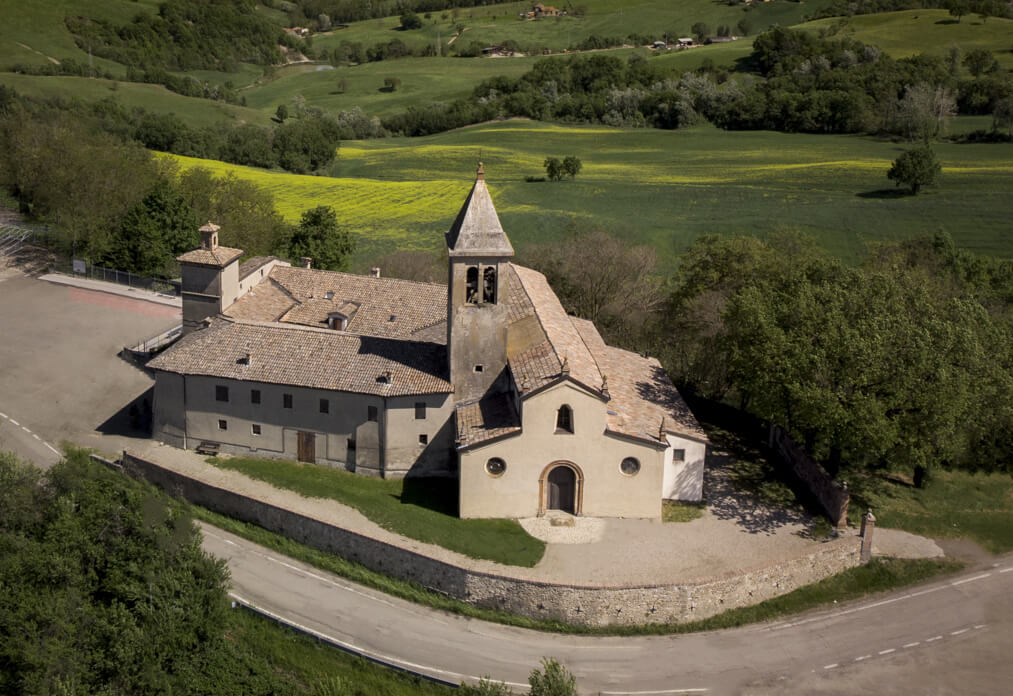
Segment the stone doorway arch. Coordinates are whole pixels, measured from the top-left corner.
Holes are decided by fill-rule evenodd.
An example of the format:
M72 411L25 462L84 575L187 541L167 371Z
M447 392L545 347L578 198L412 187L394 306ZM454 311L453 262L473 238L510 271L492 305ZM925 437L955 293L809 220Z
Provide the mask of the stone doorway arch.
M577 465L568 461L556 461L544 468L539 479L539 494L540 498L538 515L543 516L547 510L558 510L578 516L582 514L582 503L584 483L583 473Z

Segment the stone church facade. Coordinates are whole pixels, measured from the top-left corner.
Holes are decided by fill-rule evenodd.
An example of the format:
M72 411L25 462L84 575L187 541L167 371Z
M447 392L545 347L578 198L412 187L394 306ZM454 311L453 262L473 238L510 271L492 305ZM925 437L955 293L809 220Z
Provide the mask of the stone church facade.
M184 338L148 365L155 372L154 437L167 444L192 449L204 442L215 442L224 452L300 460L382 477L442 475L458 478L461 517L528 517L556 509L577 515L658 518L662 499L700 500L707 438L657 360L606 345L591 322L568 316L542 274L511 262L514 251L501 226L480 166L476 181L447 235L448 285L382 278L378 269L368 276L293 267L275 258L254 258L240 263L241 250L218 246L216 225L203 226L201 248L180 256L183 278Z

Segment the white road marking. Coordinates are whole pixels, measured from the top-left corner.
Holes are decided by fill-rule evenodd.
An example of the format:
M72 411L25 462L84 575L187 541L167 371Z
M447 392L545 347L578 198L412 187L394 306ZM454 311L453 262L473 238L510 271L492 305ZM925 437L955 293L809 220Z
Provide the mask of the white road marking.
M983 624L979 624L981 625L975 625L972 627L976 630L983 628L987 625Z
M409 662L381 653L373 652L349 642L341 640L280 616L243 598L234 593L228 595L236 601L281 623L290 626L349 651L392 666L397 666L410 671L426 670L430 672L452 678L454 682L460 682L466 679L478 682L480 677L473 676ZM503 682L509 686L526 689L531 687L527 684Z
M398 605L357 589L353 586L336 582L328 578L305 570L276 558L248 548L247 552L258 556L287 568L297 573L358 595L388 606L397 607ZM205 531L204 533L216 539L223 541L229 541L224 538L211 532ZM233 542L229 542L236 546L241 546Z
M869 658L871 657L871 654L869 655L860 656L855 658L854 659L855 662L859 662Z
M902 648L911 648L920 645L920 641L916 641L916 642L909 643L902 646Z
M33 433L32 435L34 439L41 441L41 439L37 434Z
M32 431L28 428L25 426L21 426L22 429L27 433L31 434Z
M17 421L12 418L11 417L10 421L13 425L18 426L21 424L17 422Z
M47 447L53 452L58 455L62 454L48 443L44 443L46 447Z
M1001 573L1005 573L1013 571L1013 567L1009 568L1000 569L998 572Z
M833 664L826 665L822 668L826 670L827 670L835 668L839 666L839 664L837 663L831 663Z
M942 639L943 635L938 635L931 638L926 639L925 642L928 643L936 641Z
M878 652L879 655L884 655L889 654L895 652L896 649L893 648L884 650Z
M5 418L3 419L8 419L8 416L5 414L4 413L0 413L0 417Z
M991 576L991 573L983 573L983 574L962 580L956 581L950 583L951 586L956 586L989 577Z
M959 635L966 632L971 629L966 628L958 630L949 632L951 636Z

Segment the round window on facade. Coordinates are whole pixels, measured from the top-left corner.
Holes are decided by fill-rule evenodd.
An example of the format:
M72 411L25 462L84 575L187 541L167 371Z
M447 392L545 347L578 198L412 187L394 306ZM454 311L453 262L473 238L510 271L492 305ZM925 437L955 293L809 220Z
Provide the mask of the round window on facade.
M635 476L640 470L640 463L638 459L631 457L627 457L622 460L620 467L622 473L629 476Z
M499 477L506 471L506 464L503 459L496 457L488 460L486 464L486 470L488 474L494 477Z

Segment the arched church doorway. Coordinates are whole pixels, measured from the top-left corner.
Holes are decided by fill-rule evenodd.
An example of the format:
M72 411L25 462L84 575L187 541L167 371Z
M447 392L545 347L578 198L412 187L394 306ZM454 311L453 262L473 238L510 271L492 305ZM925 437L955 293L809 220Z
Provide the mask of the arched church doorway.
M581 514L583 475L579 468L568 462L556 462L546 467L540 479L541 499L539 512L543 513L547 510L557 510L576 515Z

